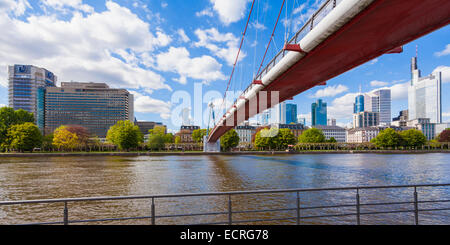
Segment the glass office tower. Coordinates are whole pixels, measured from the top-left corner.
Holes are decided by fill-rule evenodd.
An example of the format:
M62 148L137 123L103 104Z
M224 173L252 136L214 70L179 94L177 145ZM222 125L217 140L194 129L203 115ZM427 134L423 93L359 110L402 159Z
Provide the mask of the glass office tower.
M412 68L412 79L410 84L408 88L408 102L409 120L412 120L424 118L429 118L431 123L442 123L441 89L442 77L441 72L435 72L430 75L425 77L421 77L421 73L417 66L417 59L418 58L414 57L411 64Z
M53 87L45 89L45 133L50 134L57 128L62 125L78 125L87 128L89 132L102 138L106 137L107 132L111 126L122 120L127 120L134 121L133 95L124 89L115 89L109 88L105 83L86 83L70 82L68 83L62 83L61 87Z
M321 125L327 126L327 103L322 102L322 101L320 98L319 100L311 105L311 114L312 126Z
M296 124L297 122L297 106L296 104L292 104L288 103L287 105L286 103L286 123L284 124L289 124L293 123Z
M355 97L354 110L354 114L356 114L364 111L364 95L361 94Z
M37 120L37 115L38 91L40 88L55 87L57 78L53 73L45 69L30 65L17 65L8 66L9 98L9 106L15 110L22 109L34 114Z

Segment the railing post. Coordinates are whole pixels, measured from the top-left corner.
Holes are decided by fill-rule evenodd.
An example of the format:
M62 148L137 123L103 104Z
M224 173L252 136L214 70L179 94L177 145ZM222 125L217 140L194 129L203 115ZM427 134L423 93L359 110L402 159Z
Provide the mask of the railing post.
M155 225L155 209L154 198L152 198L151 211L151 225Z
M418 198L417 187L414 187L414 209L415 221L415 225L419 225L419 220L418 216L419 212L418 207Z
M232 225L232 208L231 195L228 195L228 225Z
M357 225L358 225L362 224L360 222L360 200L359 189L357 189L356 200L356 211Z
M336 0L333 0L333 8L337 7L336 6Z
M64 213L63 215L64 225L68 225L69 222L68 217L68 210L67 201L65 201L64 204Z
M300 198L298 190L297 192L297 225L300 225L300 217L301 219L300 212Z

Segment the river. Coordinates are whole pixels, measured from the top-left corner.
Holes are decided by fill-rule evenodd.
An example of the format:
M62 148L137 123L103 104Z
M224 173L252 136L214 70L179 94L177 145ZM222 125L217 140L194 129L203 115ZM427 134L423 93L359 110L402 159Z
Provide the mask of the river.
M100 156L88 157L26 157L0 158L0 201L85 197L215 192L276 189L341 187L354 186L450 183L450 154L440 153L429 154L350 154L252 155L141 156L137 157ZM69 207L70 220L101 218L148 216L150 207L149 200L108 201L74 204ZM63 207L59 204L28 204L30 205L0 206L0 224L30 223L48 221L61 221ZM227 211L227 200L222 197L195 197L197 198L167 199L156 203L157 215L220 211ZM272 195L235 198L233 202L235 210L250 210L258 208L295 207L295 196L291 194L274 194ZM318 192L305 194L301 199L304 206L354 202L354 192ZM412 190L382 190L380 191L362 191L361 202L412 200ZM371 224L413 224L414 218L412 213L369 215L362 217L362 223ZM450 224L450 211L422 213L420 217L420 224ZM419 200L438 199L450 199L450 188L422 188L419 192ZM355 220L354 216L302 220L302 224L352 224ZM186 224L199 222L194 218L159 218L157 224ZM105 224L149 224L148 220L114 221ZM214 217L202 217L200 222L211 222L227 220L225 214ZM270 224L295 224L295 220L270 222ZM302 215L314 215L316 210L305 210ZM236 220L249 218L248 214L236 215ZM259 217L271 218L273 214L263 213Z

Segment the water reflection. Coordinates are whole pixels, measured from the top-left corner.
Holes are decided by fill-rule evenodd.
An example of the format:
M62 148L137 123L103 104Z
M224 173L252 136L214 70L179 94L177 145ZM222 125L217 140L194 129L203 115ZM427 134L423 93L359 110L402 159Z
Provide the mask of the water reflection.
M0 158L0 199L4 201L55 198L101 196L145 195L154 194L215 192L269 189L309 188L353 186L440 183L450 183L450 156L446 154L391 155L373 154L344 154L326 155L214 156L174 156L102 157ZM109 201L73 204L69 208L70 219L133 217L150 215L150 200L145 200L126 201ZM194 198L156 200L157 215L196 213L203 212L225 212L228 207L228 199L224 197L192 197ZM62 220L62 206L58 204L29 205L0 207L0 223L5 224ZM273 194L267 195L236 196L232 198L233 210L244 211L273 208L294 208L296 204L296 194ZM301 206L306 207L314 205L355 204L355 193L351 191L344 192L310 193L301 196ZM413 197L411 190L386 190L375 192L365 191L361 193L361 202L404 201L411 201ZM361 218L363 223L381 223L410 224L414 221L410 213L399 214L367 215ZM159 218L158 223L170 224L227 221L226 214L199 218ZM441 199L450 199L448 188L428 189L419 189L420 200ZM421 223L450 223L449 211L436 214L436 212L424 212L421 216ZM355 223L355 216L304 220L301 224ZM254 214L235 214L234 220L243 220L274 217L272 213L265 212ZM149 219L126 221L111 221L110 224L149 224ZM353 213L355 208L337 210L331 209L321 211L325 213ZM295 211L280 212L277 217L282 218L295 217ZM393 209L408 210L412 205L406 204L393 207ZM302 216L315 216L314 210L303 210ZM295 219L288 221L273 221L272 223L295 223ZM363 212L373 212L374 207L365 207ZM420 208L427 209L431 206L423 204ZM444 207L445 202L437 207Z

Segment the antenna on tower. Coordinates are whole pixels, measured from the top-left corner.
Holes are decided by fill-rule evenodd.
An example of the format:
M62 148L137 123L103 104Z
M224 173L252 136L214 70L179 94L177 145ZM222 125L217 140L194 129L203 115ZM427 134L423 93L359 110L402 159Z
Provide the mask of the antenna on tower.
M362 94L362 87L360 83L359 88L359 93Z
M416 58L418 58L418 45L416 45Z

